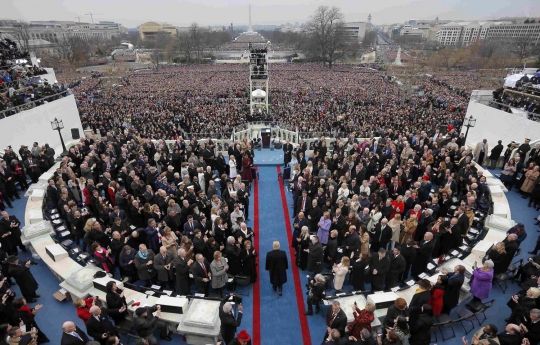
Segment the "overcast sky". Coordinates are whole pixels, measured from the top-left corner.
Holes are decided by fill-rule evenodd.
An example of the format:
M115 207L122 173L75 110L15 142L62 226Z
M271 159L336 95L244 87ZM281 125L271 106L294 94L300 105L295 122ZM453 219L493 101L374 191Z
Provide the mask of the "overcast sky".
M228 25L232 22L236 25L248 25L248 2L239 0L56 0L2 0L0 19L35 20L74 20L77 15L84 21L90 22L90 16L85 14L92 12L96 23L101 20L117 21L130 29L146 21L166 22L178 26L186 26L193 22L203 25ZM252 24L279 24L299 22L305 22L317 7L321 5L337 6L341 8L347 21L365 21L371 12L374 25L397 23L410 19L450 19L476 20L498 18L504 16L520 16L540 17L540 0L392 0L372 1L336 0L332 1L314 0L266 0L259 3L252 2Z

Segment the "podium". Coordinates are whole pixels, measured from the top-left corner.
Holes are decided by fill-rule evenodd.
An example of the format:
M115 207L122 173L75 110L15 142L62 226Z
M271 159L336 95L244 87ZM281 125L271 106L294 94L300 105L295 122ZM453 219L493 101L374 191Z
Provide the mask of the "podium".
M262 148L270 148L271 134L271 129L269 128L262 128L261 131L262 144Z

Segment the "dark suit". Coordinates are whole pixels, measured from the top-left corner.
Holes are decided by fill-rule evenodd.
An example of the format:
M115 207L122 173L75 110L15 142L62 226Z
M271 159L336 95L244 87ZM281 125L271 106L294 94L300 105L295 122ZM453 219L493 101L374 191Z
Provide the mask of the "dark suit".
M219 316L221 323L221 334L224 341L228 344L234 339L237 328L240 326L243 314L242 312L238 312L237 318L234 317L234 314L230 313L226 314L223 310L223 306L229 299L231 295L226 295L222 300L219 309Z
M307 196L304 198L306 199L304 203L304 199L302 195L301 195L296 199L295 208L295 213L297 216L299 212L304 212L308 211L311 207L311 198ZM304 207L301 206L304 204Z
M347 325L347 318L345 313L341 308L339 311L335 316L333 319L333 311L331 307L329 307L326 316L326 325L332 329L337 329L340 333L341 337L345 337L345 329ZM324 338L323 342L324 340L325 342L328 337L328 332L326 332Z
M427 265L430 261L433 250L436 243L434 240L430 240L430 241L426 243L422 242L422 243L418 245L417 253L416 258L412 266L411 272L412 276L417 277L421 273L422 273L427 269Z
M400 278L401 281L403 281L407 278L413 262L415 261L416 257L416 250L415 248L411 246L403 245L401 249L401 254L404 258L406 263L405 270L401 277Z
M379 250L381 248L387 249L387 246L392 236L392 229L387 224L384 229L382 229L382 225L380 223L375 226L373 235L371 248L375 251Z
M50 185L48 186L47 187L47 197L53 202L55 206L58 205L59 197L60 193L59 189Z
M443 313L450 314L451 309L458 305L460 296L461 288L464 282L464 274L449 273L448 276L449 277L448 282L443 298L443 310L442 308Z
M270 281L273 286L274 291L278 288L281 294L282 289L282 285L287 282L287 278L286 271L288 268L288 260L285 252L279 249L275 249L267 253L266 257L265 268L269 273L270 277Z
M102 338L102 334L110 332L114 330L114 326L112 324L110 320L106 315L102 313L99 317L100 320L98 321L95 316L91 316L88 320L86 324L87 331L88 335L94 338L94 340L99 342L103 345L105 345L107 338Z
M467 215L466 214L462 214L458 219L457 225L459 226L460 230L460 235L465 235L467 231L469 228L469 219Z
M528 322L524 325L526 326L528 331L524 334L524 337L529 339L531 345L537 345L540 341L540 322L533 323L528 318Z
M64 332L62 333L61 344L62 345L84 345L88 342L90 341L90 340L86 334L81 330L77 327L76 328L75 332L79 335L80 339L72 335L68 334Z
M290 144L286 144L286 142L283 146L284 159L284 163L285 165L291 161L292 159L292 157L293 145L289 143Z
M3 238L0 238L0 243L2 243L2 249L10 255L18 255L17 245L22 250L26 251L26 247L22 244L21 237L20 222L14 215L10 215L8 219L1 217L0 220L0 236L1 236L10 232L11 234ZM12 221L18 226L11 227Z
M519 335L515 334L507 334L506 332L502 332L502 333L497 334L497 338L499 339L500 345L519 345L521 344L521 340Z
M210 265L206 259L204 259L204 266L206 270L206 274L199 262L194 261L191 267L191 272L193 275L197 289L197 292L203 294L208 295L209 285L209 281L205 282L203 280L204 278L208 278L208 274L210 274Z
M381 291L384 289L384 285L386 276L390 269L390 260L386 256L380 259L378 253L374 252L370 259L369 270L372 277L371 290L374 291ZM376 270L376 274L374 274L374 270Z
M184 296L190 294L190 286L189 277L190 267L187 263L187 260L183 259L179 256L175 260L176 282L177 291L178 295L182 295Z
M309 249L307 264L307 270L313 272L314 275L322 272L323 266L323 258L324 252L322 244L323 243L317 242L313 245Z
M200 229L199 226L200 228L199 222L195 220L193 220L191 225L189 222L186 222L183 227L183 234L191 238L193 235L194 234L190 234L196 229Z
M387 274L386 279L386 288L392 288L396 286L399 277L405 270L406 266L406 262L404 257L400 254L396 257L391 251L387 256L390 261L390 268Z

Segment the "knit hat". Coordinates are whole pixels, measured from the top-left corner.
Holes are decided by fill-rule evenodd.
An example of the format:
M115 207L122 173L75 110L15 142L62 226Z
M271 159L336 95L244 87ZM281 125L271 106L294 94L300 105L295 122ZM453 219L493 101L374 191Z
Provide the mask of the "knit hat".
M249 335L245 330L241 330L237 336L238 340L245 342L247 342L251 339Z

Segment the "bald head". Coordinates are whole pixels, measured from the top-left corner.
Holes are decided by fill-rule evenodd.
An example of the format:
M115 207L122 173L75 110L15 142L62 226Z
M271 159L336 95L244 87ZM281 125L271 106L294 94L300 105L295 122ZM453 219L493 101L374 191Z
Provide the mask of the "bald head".
M63 323L62 328L65 333L70 333L74 331L75 331L76 327L73 321L67 321Z

